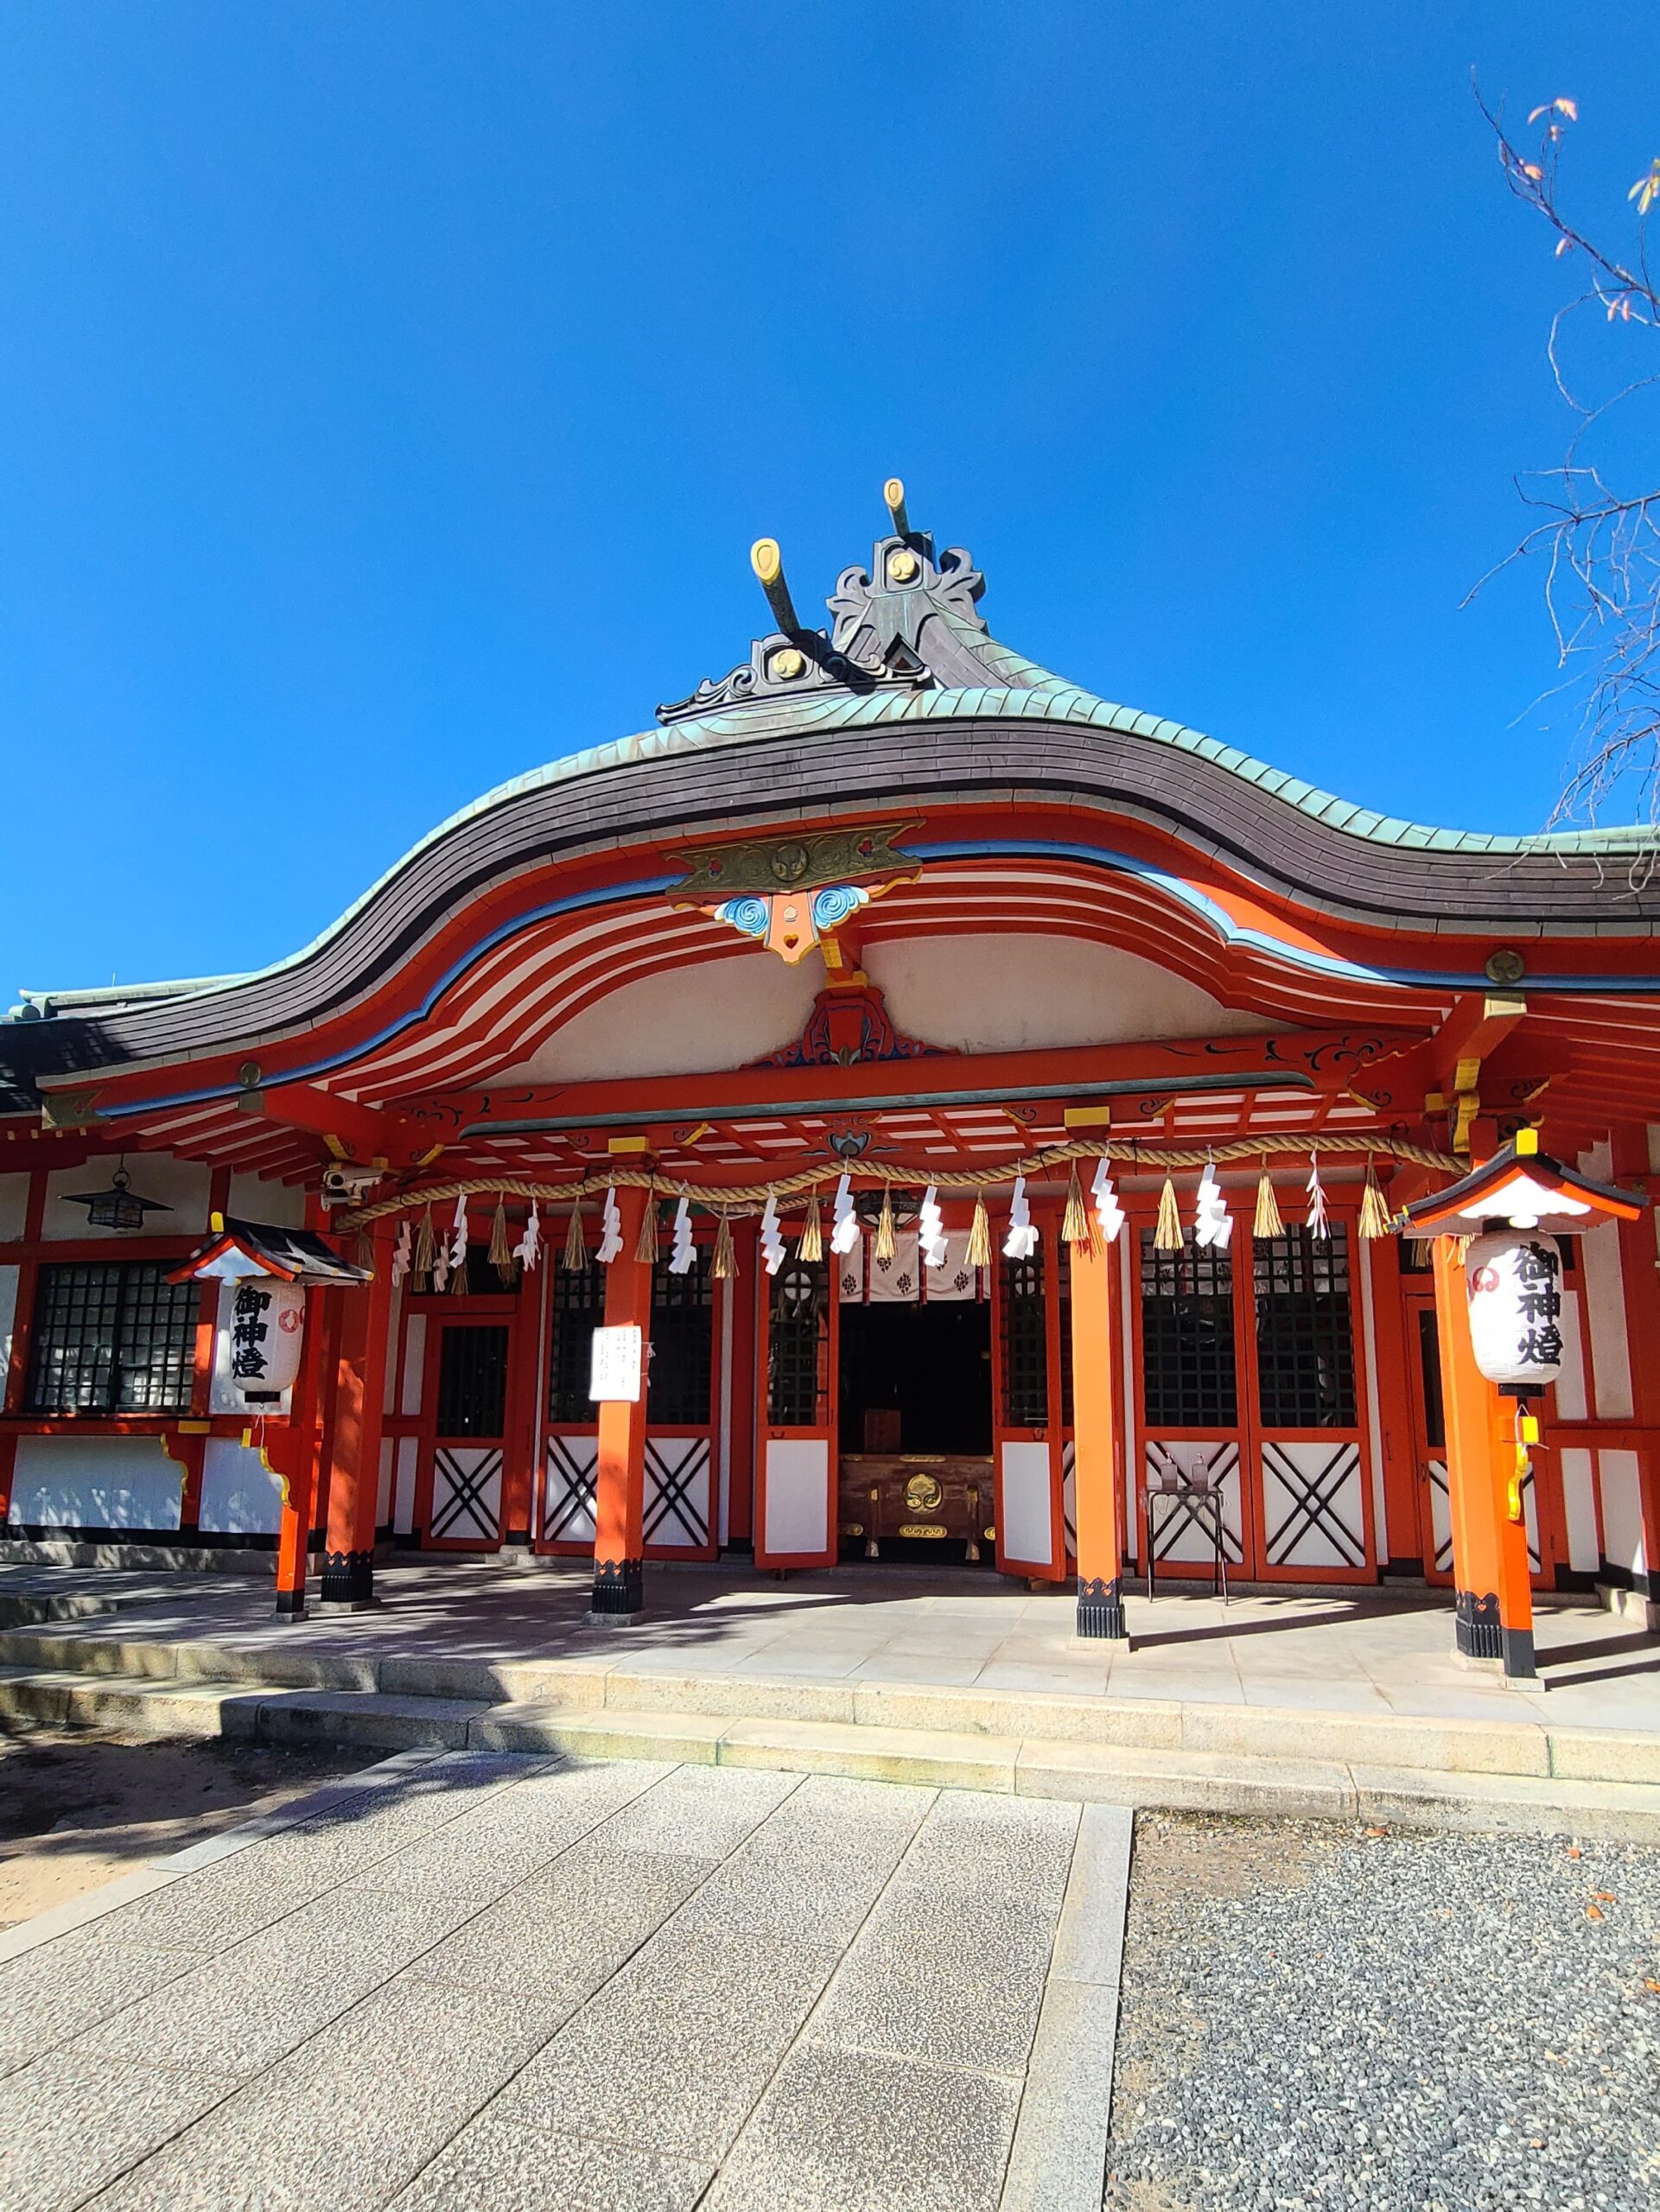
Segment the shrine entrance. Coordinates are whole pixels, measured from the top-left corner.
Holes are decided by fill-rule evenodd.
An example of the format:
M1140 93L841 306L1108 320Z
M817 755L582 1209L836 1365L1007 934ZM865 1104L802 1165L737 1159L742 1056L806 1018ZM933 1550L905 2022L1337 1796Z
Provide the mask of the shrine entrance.
M846 1303L840 1315L837 1411L839 1540L843 1558L989 1563L995 1542L991 1309L984 1300L959 1300L932 1303Z

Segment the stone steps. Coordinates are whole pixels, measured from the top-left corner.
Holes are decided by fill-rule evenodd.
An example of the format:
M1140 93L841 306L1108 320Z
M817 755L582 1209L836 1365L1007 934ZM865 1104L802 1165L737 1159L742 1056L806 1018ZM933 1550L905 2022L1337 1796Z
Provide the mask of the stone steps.
M1406 1764L1377 1756L1314 1758L1298 1751L1084 1739L1034 1728L1015 1732L951 1726L926 1704L932 1693L881 1691L886 1717L823 1719L781 1713L698 1711L625 1704L604 1698L556 1703L546 1697L493 1701L370 1689L275 1687L240 1681L86 1673L14 1665L0 1668L0 1715L42 1725L112 1728L149 1734L347 1743L382 1750L473 1748L742 1766L1233 1815L1313 1818L1660 1842L1660 1783ZM1018 1700L1039 1722L1054 1718L1054 1700ZM768 1685L744 1683L747 1703ZM777 1685L792 1697L803 1685Z

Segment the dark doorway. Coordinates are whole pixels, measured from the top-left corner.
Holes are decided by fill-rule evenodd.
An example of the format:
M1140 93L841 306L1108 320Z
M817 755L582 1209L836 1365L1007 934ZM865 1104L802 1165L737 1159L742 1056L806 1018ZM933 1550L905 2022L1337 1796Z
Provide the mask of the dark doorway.
M976 1300L915 1306L903 1303L844 1304L840 1311L839 1446L842 1452L990 1454L992 1448L990 1306Z

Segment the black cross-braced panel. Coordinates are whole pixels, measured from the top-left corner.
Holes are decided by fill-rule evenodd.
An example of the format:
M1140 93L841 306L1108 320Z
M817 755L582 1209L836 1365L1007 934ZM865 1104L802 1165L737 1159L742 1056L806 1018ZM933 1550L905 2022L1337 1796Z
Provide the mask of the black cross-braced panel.
M776 1427L822 1427L828 1420L829 1389L828 1362L829 1279L826 1263L785 1260L773 1281L768 1352L768 1419Z
M681 1275L671 1273L664 1259L653 1269L651 1347L647 1387L647 1418L650 1422L670 1426L706 1425L710 1416L713 1289L709 1251L699 1249L693 1266Z
M1364 1510L1358 1489L1360 1462L1358 1444L1285 1446L1266 1440L1262 1446L1263 1497L1268 1528L1264 1553L1269 1565L1332 1564L1317 1555L1326 1548L1337 1554L1337 1565L1359 1568L1366 1564Z
M553 1276L553 1314L548 1411L549 1420L557 1424L590 1423L595 1414L590 1396L592 1332L602 1321L604 1298L603 1271L591 1264L577 1271L557 1268Z
M466 1437L499 1438L504 1434L509 1330L506 1325L444 1327L441 1346L436 1414L436 1435L448 1439Z
M1179 1252L1155 1249L1153 1230L1142 1230L1141 1315L1144 1419L1148 1426L1230 1427L1237 1421L1231 1262L1227 1252L1197 1246L1190 1234Z
M1003 1389L1003 1422L1007 1427L1043 1427L1049 1420L1046 1306L1042 1249L1027 1259L1002 1261L1001 1348Z
M643 1532L646 1542L694 1549L707 1547L709 1538L707 1510L710 1448L705 1438L648 1438L646 1446L646 1497Z
M592 1437L571 1439L550 1434L546 1440L543 1539L591 1543L594 1540L597 1477L597 1452Z
M440 1448L436 1452L433 1506L428 1533L432 1538L493 1542L498 1534L497 1503L491 1494L493 1483L499 1485L504 1459L500 1449L479 1453L451 1452Z
M166 1282L167 1262L54 1263L41 1268L35 1294L29 1410L45 1414L74 1412L176 1414L189 1410L194 1377L194 1338L200 1303L200 1285Z
M1280 1237L1254 1240L1251 1247L1256 1309L1257 1375L1262 1421L1265 1427L1283 1428L1353 1427L1357 1420L1347 1229L1335 1224L1326 1239L1315 1239L1304 1226L1289 1227Z

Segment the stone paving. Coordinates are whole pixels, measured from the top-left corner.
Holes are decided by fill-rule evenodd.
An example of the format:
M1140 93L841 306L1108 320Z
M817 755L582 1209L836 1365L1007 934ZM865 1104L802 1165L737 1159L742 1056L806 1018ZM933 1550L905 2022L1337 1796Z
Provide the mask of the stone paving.
M846 1569L774 1579L728 1568L648 1570L646 1618L607 1639L612 1656L631 1667L724 1676L1057 1693L1424 1718L1549 1721L1549 1726L1660 1731L1660 1640L1587 1599L1540 1600L1535 1624L1544 1688L1519 1692L1460 1666L1453 1654L1450 1593L1441 1590L1252 1593L1228 1604L1186 1591L1128 1598L1130 1649L1080 1643L1073 1634L1075 1599L1069 1587L1038 1592L987 1573ZM283 1653L360 1662L366 1687L463 1696L489 1695L488 1674L519 1662L595 1656L605 1634L582 1625L590 1580L577 1561L514 1567L490 1561L423 1560L383 1567L376 1580L386 1603L376 1611L283 1624L272 1618L270 1587L226 1577L183 1576L118 1612L63 1625L77 1637L111 1643L157 1637L245 1649L251 1669L280 1667ZM64 1571L0 1567L0 1596L67 1583ZM100 1578L78 1570L75 1586L91 1592ZM418 1662L404 1685L397 1670Z
M215 1837L129 1883L128 1901L26 1948L27 1929L0 1940L0 2202L9 2212L271 2211L303 2206L673 2212L698 2203L724 2212L956 2212L1100 2202L1129 1816L1113 1809L777 1773L629 1762L592 1765L501 1755L405 1753L255 1830Z

